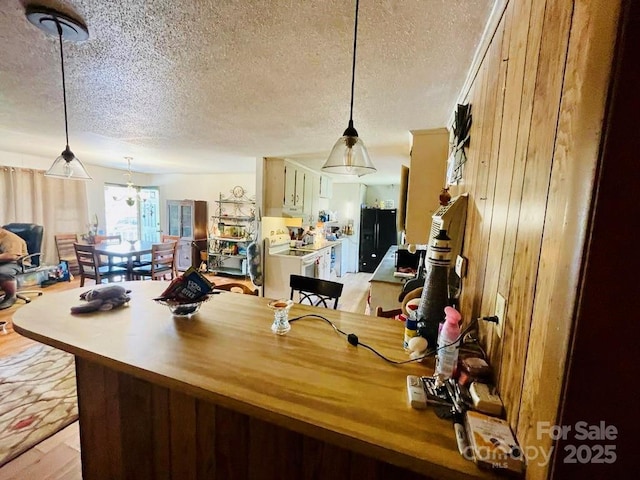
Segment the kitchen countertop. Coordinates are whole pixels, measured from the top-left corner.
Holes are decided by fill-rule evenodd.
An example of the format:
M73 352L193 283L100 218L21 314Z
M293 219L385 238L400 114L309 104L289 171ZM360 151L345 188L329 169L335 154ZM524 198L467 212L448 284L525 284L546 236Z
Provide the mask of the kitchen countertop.
M331 241L325 240L319 244L313 243L306 245L300 248L295 248L291 247L292 250L311 251L317 251L334 246L341 244L342 238L335 241Z
M395 271L395 254L397 250L397 245L392 245L388 250L380 263L374 272L370 282L382 282L401 285L405 283L407 279L402 277L396 277L393 275Z
M17 310L14 315L14 328L20 334L74 354L78 365L82 442L105 441L103 436L120 429L111 439L118 442L122 448L83 448L83 471L121 465L123 469L144 467L140 462L147 456L128 457L126 447L146 442L149 434L164 435L166 430L148 431L130 424L140 421L137 415L149 415L148 422L154 422L152 412L141 409L126 422L100 420L114 411L108 404L100 411L101 388L111 388L99 371L108 379L115 374L130 387L149 393L148 384L157 389L169 389L169 399L195 408L188 398L211 405L211 416L220 408L220 422L231 422L236 414L264 423L241 423L235 427L261 428L264 435L270 425L353 452L434 478L497 478L494 472L482 470L459 455L452 423L439 419L433 410L414 410L407 405L406 375L430 374L427 366L415 364L390 365L364 348L353 347L322 320L310 318L295 322L287 336L277 336L270 331L273 315L266 298L227 292L213 296L192 319L173 318L166 307L151 301L167 287L167 281L121 283L132 292L128 306L108 311L73 316L68 308L82 302L77 298L86 288L49 294ZM396 321L329 309L294 304L288 318L309 314L323 315L344 331L356 333L364 341L395 361L408 358L402 349L403 325ZM172 426L171 434L194 435L186 416ZM124 390L114 389L131 409L137 406ZM292 447L299 444L302 437L293 437ZM269 437L263 437L267 447L271 444ZM149 453L158 445L149 443ZM161 443L169 449L174 443Z

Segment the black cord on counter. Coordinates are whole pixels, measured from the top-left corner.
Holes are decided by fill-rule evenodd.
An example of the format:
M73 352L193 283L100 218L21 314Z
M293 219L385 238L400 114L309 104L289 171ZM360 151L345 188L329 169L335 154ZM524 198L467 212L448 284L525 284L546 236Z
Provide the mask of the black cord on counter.
M356 347L359 345L369 350L382 359L392 364L399 365L416 362L418 362L426 358L434 355L440 350L456 344L477 324L478 319L473 320L461 332L459 336L452 342L443 346L428 350L425 354L418 357L402 361L398 361L390 359L372 347L364 343L360 342L356 334L352 333L347 333L340 329L332 322L328 319L320 315L314 314L309 314L289 319L289 323L299 320L309 318L317 318L326 322L337 332L345 336L349 344ZM492 321L487 318L483 318L483 320Z

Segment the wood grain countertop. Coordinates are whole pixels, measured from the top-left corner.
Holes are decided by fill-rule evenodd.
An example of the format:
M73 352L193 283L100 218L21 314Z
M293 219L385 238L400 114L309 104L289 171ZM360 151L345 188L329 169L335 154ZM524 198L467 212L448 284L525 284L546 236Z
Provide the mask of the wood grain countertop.
M494 478L494 472L482 470L459 454L451 422L437 418L433 410L417 411L407 405L406 378L408 374L432 374L426 366L414 364L391 365L361 346L353 347L327 323L317 318L302 319L292 323L291 331L285 336L274 335L270 329L273 317L266 298L227 292L215 295L191 319L173 318L167 307L150 300L165 290L166 282L146 281L121 284L132 290L129 305L115 310L74 316L69 313L70 307L80 303L79 296L86 288L48 294L17 310L13 319L15 330L25 336L111 368L162 386L175 389L275 424L435 478ZM403 325L397 321L314 307L293 305L289 318L311 313L322 315L346 332L358 334L359 340L396 361L409 358L402 349Z

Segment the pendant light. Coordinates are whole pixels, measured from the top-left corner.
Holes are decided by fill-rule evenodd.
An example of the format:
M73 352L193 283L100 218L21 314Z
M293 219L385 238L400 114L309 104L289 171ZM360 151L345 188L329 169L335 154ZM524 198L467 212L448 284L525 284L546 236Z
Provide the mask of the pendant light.
M134 206L137 198L138 198L137 188L134 184L132 180L131 163L132 157L125 157L128 163L128 171L126 175L128 179L127 184L127 197L125 201L128 206Z
M40 6L27 6L26 15L30 22L48 34L58 36L60 49L65 126L66 142L66 148L56 160L45 174L45 176L77 180L92 180L81 162L69 148L65 76L64 67L63 40L80 41L88 39L89 35L87 28L82 22L52 9Z
M362 176L377 171L370 159L366 148L353 125L353 111L356 55L359 0L356 0L354 35L351 91L350 117L347 129L344 131L343 135L335 144L327 160L321 169L328 173L332 173L354 175Z
M117 202L123 201L130 207L134 206L136 202L140 200L141 196L139 191L139 187L135 185L132 179L132 175L131 165L132 157L124 157L127 162L127 172L123 175L127 178L126 187L126 191L120 196L116 195L112 196L113 200Z

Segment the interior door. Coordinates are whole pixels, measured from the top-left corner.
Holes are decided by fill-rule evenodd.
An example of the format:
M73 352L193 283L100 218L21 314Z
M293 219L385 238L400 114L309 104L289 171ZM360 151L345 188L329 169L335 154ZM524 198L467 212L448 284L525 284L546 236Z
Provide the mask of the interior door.
M139 190L139 220L141 240L157 243L160 239L159 202L159 191L157 187L140 187Z

